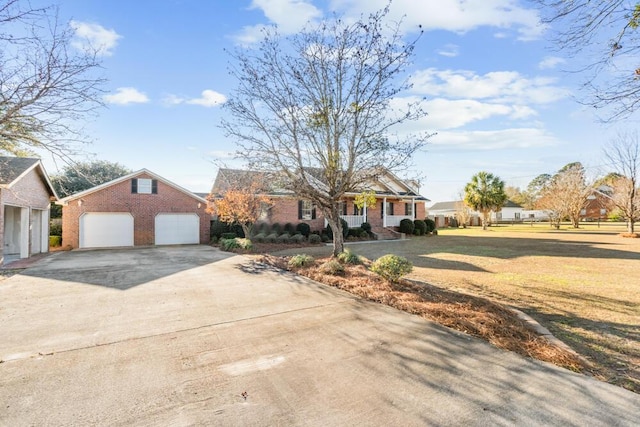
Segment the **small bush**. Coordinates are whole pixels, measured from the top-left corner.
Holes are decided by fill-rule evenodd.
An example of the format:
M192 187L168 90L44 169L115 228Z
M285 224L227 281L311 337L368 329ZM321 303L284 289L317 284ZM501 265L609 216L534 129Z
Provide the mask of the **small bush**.
M62 234L62 225L59 223L51 223L50 226L49 235L52 236L61 236Z
M324 233L319 237L321 237L321 241L322 243L326 243L330 241L330 239L328 235ZM311 235L310 237L310 243L311 241Z
M62 240L61 236L57 235L53 235L49 236L49 246L52 247L57 247L61 246L62 242Z
M357 228L349 228L347 233L348 237L359 237L361 229Z
M340 275L344 273L344 268L342 264L336 260L329 260L321 265L319 269L321 273L325 274L334 275Z
M253 240L257 243L263 243L265 242L266 234L262 232L260 232L253 237Z
M345 249L344 251L339 254L338 253L337 259L344 264L349 264L358 265L362 263L362 262L359 256L355 254L348 249Z
M265 235L265 236L271 233L271 228L269 224L267 223L261 223L257 226L258 232L259 233L261 233Z
M292 236L291 237L291 243L301 244L307 241L307 239L304 235L300 234L296 234Z
M234 239L239 236L234 232L224 232L226 233L222 233L221 238L222 239L228 240L230 239Z
M372 228L370 223L366 222L363 222L360 227L360 228L368 234L371 233Z
M438 235L438 232L435 228L432 232L433 235Z
M391 282L397 282L402 276L411 272L413 267L410 261L403 257L391 254L387 254L375 260L371 266L371 271Z
M242 238L224 239L224 238L220 240L220 248L225 251L233 251L234 249L251 250L253 249L253 245L250 239Z
M296 227L296 231L301 233L303 236L307 237L309 236L311 231L310 228L309 224L305 223L298 223Z
M295 234L296 228L292 223L289 222L284 225L284 232L289 233L287 234L291 235Z
M276 238L276 243L279 243L286 244L290 243L290 237L288 233L283 233Z
M414 220L414 231L416 235L421 236L425 234L427 230L427 226L425 222L422 220Z
M246 237L244 231L241 224L237 223L236 223L229 225L229 232L232 232L236 234L236 237L244 238Z
M273 223L271 226L271 232L276 234L278 235L282 234L283 230L283 228L281 224L277 223Z
M347 238L349 231L349 227L347 221L341 218L340 221L341 222L343 238ZM333 238L333 232L330 225L328 223L326 229L326 234L332 238Z
M311 256L306 254L299 254L294 256L289 260L288 264L289 268L299 268L307 266L312 265L315 259Z
M308 238L309 243L316 244L323 242L322 238L320 235L316 234L310 234Z
M369 233L367 231L360 229L358 229L358 237L363 238L367 238L369 237Z
M399 230L402 233L409 234L409 235L413 234L414 227L414 223L411 219L405 218L400 221Z
M276 233L272 233L268 235L267 235L264 240L265 243L276 243L278 236Z
M218 238L222 237L222 234L230 231L229 226L227 223L222 222L218 220L213 220L212 222L211 220L210 236L214 236Z
M426 227L426 233L430 233L435 231L436 227L435 221L429 218L427 218L424 220Z
M212 236L210 240L210 245L214 245L218 244L219 239L217 238L219 237L213 236Z

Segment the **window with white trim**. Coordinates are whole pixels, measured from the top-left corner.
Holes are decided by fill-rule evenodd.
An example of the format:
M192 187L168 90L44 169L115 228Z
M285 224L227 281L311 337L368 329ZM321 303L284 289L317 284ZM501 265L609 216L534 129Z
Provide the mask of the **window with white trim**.
M131 180L131 194L157 194L157 180L145 178L135 178Z
M311 201L307 200L302 200L301 203L301 218L299 219L307 220L311 220L312 218L313 208L313 204Z

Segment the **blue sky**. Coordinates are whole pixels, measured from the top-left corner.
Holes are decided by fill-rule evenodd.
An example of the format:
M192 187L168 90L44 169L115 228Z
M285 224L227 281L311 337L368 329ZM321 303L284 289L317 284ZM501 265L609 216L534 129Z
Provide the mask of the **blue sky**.
M513 0L395 0L390 8L393 19L404 15L404 32L412 37L419 23L426 30L418 44L412 70L413 90L402 97L425 97L428 116L409 129L436 132L426 149L415 156L415 167L405 173L421 176L421 193L433 202L453 200L475 172L486 170L499 176L509 185L525 187L537 174L554 172L569 162L581 161L593 175L601 171L603 145L613 138L621 125L601 125L591 111L574 100L579 94L580 76L562 71L570 65L549 41L550 30L539 23L539 13L530 3ZM104 101L108 105L85 128L94 142L85 148L99 159L121 163L132 170L147 168L194 192L208 192L216 175L215 160L239 167L233 158L234 142L226 139L218 125L225 111L221 107L235 84L226 71L230 58L224 50L256 42L261 26L276 24L283 34L298 32L307 21L317 21L334 13L353 18L386 5L386 0L135 0L61 0L59 14L76 30L78 48L88 40L101 48L105 76L108 80ZM49 173L57 172L53 162L44 159Z

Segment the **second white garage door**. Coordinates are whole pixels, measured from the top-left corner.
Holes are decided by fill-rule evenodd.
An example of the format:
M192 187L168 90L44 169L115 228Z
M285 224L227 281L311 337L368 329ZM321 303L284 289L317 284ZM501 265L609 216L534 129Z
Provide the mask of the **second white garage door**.
M197 214L170 214L165 213L156 215L155 222L155 245L186 244L197 244L200 242L199 235L199 218Z
M80 238L79 244L80 248L120 247L121 246L133 246L134 242L134 221L132 215L128 213L85 213L80 219Z

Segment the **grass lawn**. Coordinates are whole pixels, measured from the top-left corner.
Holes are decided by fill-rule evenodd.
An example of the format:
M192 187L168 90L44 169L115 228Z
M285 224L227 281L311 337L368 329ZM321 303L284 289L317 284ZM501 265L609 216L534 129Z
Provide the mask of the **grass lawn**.
M623 225L587 224L577 231L565 225L559 230L551 229L546 223L533 225L495 226L484 232L479 228L439 230L439 236L416 237L403 241L350 245L351 250L372 260L389 252L407 257L414 265L414 270L410 277L445 289L482 296L513 306L531 315L555 335L592 363L593 374L604 380L640 393L640 239L622 238L617 235L625 230ZM304 252L316 256L328 255L331 249L327 247L314 247L281 252L287 254Z

